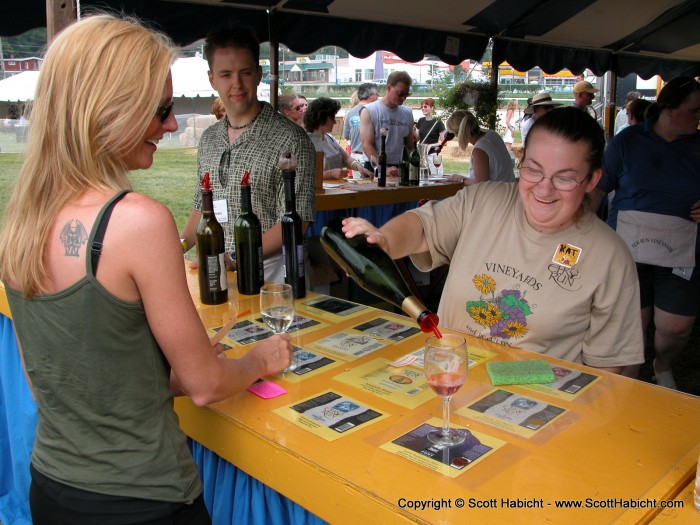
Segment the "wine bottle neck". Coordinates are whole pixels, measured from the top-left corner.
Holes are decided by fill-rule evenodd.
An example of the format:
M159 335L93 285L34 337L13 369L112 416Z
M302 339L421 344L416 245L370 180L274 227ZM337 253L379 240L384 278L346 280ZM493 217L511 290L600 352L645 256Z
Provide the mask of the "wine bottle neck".
M385 155L386 145L386 136L382 135L381 138L381 148L380 153L381 155Z
M284 180L285 207L286 213L291 213L296 211L295 184L294 177L292 176L290 177L285 177Z
M205 215L214 215L213 204L213 199L211 191L202 191L202 213Z
M241 213L247 213L252 211L251 190L250 186L241 186Z

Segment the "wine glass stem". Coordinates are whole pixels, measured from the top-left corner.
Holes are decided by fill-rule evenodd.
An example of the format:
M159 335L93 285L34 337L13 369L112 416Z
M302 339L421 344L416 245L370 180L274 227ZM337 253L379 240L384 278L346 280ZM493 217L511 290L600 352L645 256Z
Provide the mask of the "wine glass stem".
M442 432L443 436L449 436L450 432L450 406L451 396L447 396L442 399L443 424Z

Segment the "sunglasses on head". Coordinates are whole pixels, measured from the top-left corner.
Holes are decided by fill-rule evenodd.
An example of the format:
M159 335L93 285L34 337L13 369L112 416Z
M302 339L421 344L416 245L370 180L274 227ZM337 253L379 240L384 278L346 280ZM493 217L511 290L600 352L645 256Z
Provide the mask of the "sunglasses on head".
M308 103L302 103L292 108L297 111L305 107L308 107Z
M165 123L165 122L170 115L172 111L174 106L174 102L172 102L168 105L158 107L155 113L155 116L158 117L161 123Z

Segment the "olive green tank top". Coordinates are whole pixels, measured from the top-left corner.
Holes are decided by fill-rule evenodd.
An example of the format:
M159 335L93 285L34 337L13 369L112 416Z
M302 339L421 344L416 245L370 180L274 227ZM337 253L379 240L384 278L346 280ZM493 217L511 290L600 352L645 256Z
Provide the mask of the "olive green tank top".
M22 346L24 360L37 402L38 423L31 463L39 472L59 482L81 489L104 494L176 502L191 502L201 493L201 482L173 407L173 396L169 388L170 368L149 327L142 302L125 302L111 294L96 280L91 257L86 255L86 276L60 292L26 298L20 292L6 287L15 328ZM109 201L97 216L87 246L92 248L98 227L108 207L122 196L122 192Z

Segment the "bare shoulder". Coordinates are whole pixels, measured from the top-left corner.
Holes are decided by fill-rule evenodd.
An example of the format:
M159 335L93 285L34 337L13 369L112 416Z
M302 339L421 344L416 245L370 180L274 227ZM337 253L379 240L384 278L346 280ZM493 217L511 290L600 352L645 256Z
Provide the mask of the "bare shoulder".
M168 207L158 201L140 193L129 192L115 208L113 213L121 218L140 221L146 217L151 224L162 221L170 222L174 219Z

